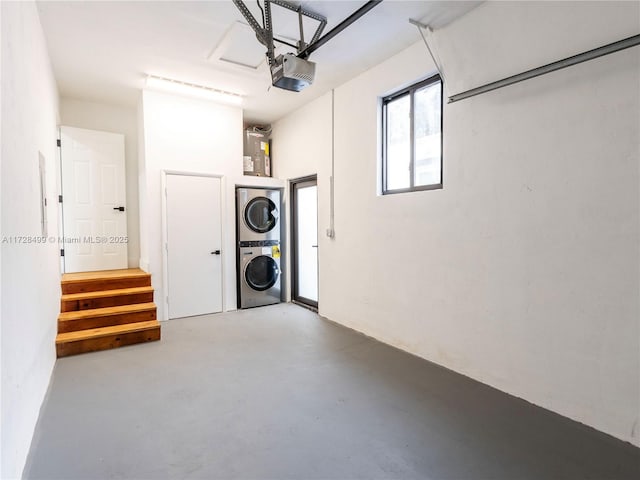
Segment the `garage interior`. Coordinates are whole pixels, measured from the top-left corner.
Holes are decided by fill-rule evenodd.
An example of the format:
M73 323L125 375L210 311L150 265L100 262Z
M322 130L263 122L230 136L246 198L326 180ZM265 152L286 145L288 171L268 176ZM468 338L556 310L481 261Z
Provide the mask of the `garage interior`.
M1 478L213 478L636 479L640 471L640 2L367 1L233 2L112 2L30 1L1 3L1 255ZM86 196L98 193L107 210L86 221ZM255 209L248 213L253 198L272 200ZM252 275L252 260L265 270Z

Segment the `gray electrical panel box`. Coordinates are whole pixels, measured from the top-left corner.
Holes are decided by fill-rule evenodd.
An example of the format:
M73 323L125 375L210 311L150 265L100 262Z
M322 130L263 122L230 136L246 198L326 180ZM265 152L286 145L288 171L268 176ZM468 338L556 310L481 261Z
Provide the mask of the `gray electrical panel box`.
M244 175L272 177L270 151L270 142L269 138L270 129L265 129L254 127L250 127L245 130L244 135L244 146L243 169Z

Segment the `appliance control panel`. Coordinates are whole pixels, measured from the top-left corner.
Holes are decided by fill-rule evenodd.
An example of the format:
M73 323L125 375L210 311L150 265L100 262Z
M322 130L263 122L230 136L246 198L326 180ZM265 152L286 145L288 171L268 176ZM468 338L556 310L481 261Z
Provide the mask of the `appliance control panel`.
M277 246L281 243L280 242L279 240L260 240L256 241L240 241L238 244L239 247L266 247Z

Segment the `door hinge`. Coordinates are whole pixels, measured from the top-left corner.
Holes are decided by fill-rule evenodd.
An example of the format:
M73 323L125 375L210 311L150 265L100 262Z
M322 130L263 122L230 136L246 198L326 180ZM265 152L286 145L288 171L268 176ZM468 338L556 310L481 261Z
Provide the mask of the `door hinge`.
M57 139L56 145L58 146L56 147L61 147L61 139Z
M61 195L59 195L58 198L59 203L63 203L63 196Z
M61 249L60 252L60 256L62 257L66 256L65 255L64 249Z

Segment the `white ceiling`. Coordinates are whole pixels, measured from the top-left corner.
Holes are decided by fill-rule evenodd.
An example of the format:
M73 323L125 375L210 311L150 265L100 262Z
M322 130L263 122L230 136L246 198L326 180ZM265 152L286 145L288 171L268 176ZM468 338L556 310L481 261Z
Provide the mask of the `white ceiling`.
M245 119L251 122L272 122L419 40L418 29L407 22L410 17L438 28L463 15L482 2L474 1L414 1L386 0L311 55L310 60L317 62L315 83L299 94L271 87L270 76L264 57L265 50L231 1L185 2L181 1L117 2L38 1L38 8L61 96L113 104L135 106L146 75L152 74L242 94ZM366 2L344 0L340 1L305 1L300 3L307 9L325 16L328 21L324 34ZM297 16L292 12L274 5L274 35L298 39ZM315 20L305 22L305 36L308 41L315 28ZM257 19L261 19L255 0L244 0ZM277 45L276 54L288 48Z

